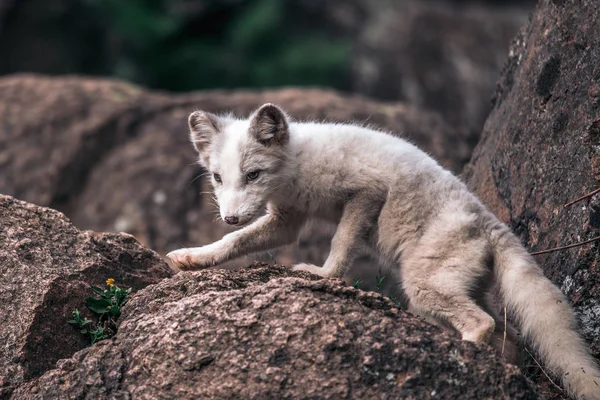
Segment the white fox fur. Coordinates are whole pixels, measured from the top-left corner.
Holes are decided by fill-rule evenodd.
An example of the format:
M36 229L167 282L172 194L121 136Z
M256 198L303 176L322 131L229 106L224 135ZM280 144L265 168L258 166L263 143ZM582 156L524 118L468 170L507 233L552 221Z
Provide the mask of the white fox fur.
M232 224L244 227L207 246L177 250L167 255L172 266L182 270L200 269L219 264L236 257L292 243L297 240L300 229L310 218L322 218L338 224L325 266L300 264L293 267L326 277L341 277L359 253L368 251L390 266L401 282L410 310L440 324L449 325L461 334L462 339L478 343L494 341L497 347L505 327L497 309L507 307L525 337L545 362L546 367L561 379L566 390L577 399L600 400L600 370L576 330L576 318L563 293L549 281L509 228L488 211L463 183L417 147L392 135L354 125L292 122L279 107L267 103L246 119L216 116L199 110L190 115L191 140L199 154L199 162L210 172L222 218ZM497 293L504 306L495 304L490 293Z

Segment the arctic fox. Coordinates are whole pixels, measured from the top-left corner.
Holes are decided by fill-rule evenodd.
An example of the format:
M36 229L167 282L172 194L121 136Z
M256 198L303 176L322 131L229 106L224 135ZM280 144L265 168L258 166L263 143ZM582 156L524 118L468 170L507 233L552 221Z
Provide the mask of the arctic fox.
M401 282L411 312L454 328L465 340L480 343L494 341L505 328L490 294L495 291L519 325L525 338L533 345L549 369L561 379L566 390L579 399L600 399L600 371L582 339L576 332L576 319L563 293L549 281L509 228L488 211L463 183L417 147L389 134L354 125L293 122L277 105L265 104L244 120L197 111L189 116L190 138L199 155L199 162L209 171L223 221L242 228L207 246L177 250L167 255L172 266L180 270L196 270L219 264L236 257L293 243L307 219L320 218L338 223L324 267L300 263L292 269L306 271L325 277L341 277L359 253L369 251L390 267Z

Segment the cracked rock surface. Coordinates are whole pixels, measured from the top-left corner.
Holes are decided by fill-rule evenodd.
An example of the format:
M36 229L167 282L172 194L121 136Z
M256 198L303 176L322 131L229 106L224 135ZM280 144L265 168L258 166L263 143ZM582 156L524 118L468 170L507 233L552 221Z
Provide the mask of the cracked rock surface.
M132 236L124 234L108 234L77 230L64 215L54 210L37 206L17 200L0 194L0 398L4 398L16 385L36 377L53 368L59 359L69 357L89 344L89 339L85 338L74 328L67 324L73 310L78 309L88 317L83 300L92 294L90 285L104 286L106 278L111 277L121 286L137 290L172 275L171 271L157 254L141 246Z
M405 313L379 294L360 291L335 280L321 280L305 273L294 273L283 267L258 264L238 271L216 270L180 273L138 292L124 308L118 332L114 338L76 353L72 358L60 361L57 368L22 386L14 392L13 398L44 399L64 398L123 399L133 398L144 399L313 399L336 398L376 399L407 398L501 398L534 399L538 396L516 366L504 365L489 348L477 348Z
M497 86L494 107L485 125L481 140L465 173L470 185L488 207L516 232L532 252L580 242L600 235L600 198L596 195L568 207L563 205L597 188L600 169L600 5L598 1L577 0L569 1L546 0L540 2L529 24L513 42L509 59ZM578 312L581 322L581 329L595 356L600 359L600 248L596 243L536 256L546 275L563 290ZM540 384L548 388L548 399L560 399L563 395L555 391L545 376L536 368Z

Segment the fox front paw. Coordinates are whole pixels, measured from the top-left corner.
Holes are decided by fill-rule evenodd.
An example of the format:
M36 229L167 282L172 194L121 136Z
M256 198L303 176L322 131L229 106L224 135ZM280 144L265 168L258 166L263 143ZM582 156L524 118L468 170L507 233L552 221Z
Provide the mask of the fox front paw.
M300 263L302 264L297 264L292 267L293 272L294 271L303 271L311 273L325 278L329 277L329 275L325 269L312 264Z
M167 262L172 269L176 271L181 271L202 270L214 266L218 264L216 256L210 245L198 248L180 249L167 254Z

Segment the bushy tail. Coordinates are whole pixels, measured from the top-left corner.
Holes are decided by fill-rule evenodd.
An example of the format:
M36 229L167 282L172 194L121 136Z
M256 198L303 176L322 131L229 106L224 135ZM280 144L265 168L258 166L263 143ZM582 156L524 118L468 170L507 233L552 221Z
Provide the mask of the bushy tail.
M579 399L592 400L600 400L600 369L589 353L587 345L576 330L577 325L575 316L566 298L559 288L543 275L542 271L533 258L523 247L517 237L506 228L491 240L495 245L495 272L505 306L515 317L527 342L534 348L542 359L546 367L562 380L563 386L569 394Z

